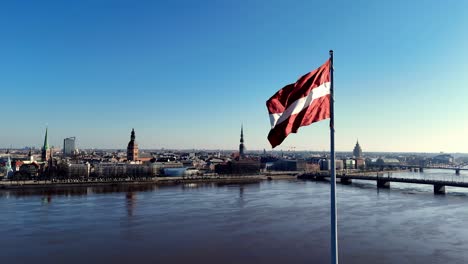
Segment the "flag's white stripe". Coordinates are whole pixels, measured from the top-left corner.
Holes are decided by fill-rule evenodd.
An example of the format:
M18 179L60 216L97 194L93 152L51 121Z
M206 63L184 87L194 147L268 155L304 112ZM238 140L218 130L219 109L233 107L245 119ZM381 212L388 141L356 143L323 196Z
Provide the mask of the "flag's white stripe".
M312 89L308 96L301 98L297 100L292 104L282 113L278 113L270 114L270 118L271 126L273 127L283 122L287 119L292 115L300 113L304 109L311 105L315 99L325 96L330 94L330 82L326 82L317 87Z
M268 115L270 116L271 127L272 126L273 128L280 117L281 117L282 113L275 113L273 114Z

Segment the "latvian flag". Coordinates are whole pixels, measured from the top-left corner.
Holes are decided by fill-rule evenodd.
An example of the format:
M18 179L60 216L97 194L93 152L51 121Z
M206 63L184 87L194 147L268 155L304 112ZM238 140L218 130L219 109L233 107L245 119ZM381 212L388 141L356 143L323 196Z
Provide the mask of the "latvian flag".
M297 133L299 127L309 125L312 123L325 119L330 118L330 59L322 66L303 76L295 83L287 85L281 89L269 99L266 103L269 113L272 127L268 135L268 139L273 148L281 144L286 137L291 133Z

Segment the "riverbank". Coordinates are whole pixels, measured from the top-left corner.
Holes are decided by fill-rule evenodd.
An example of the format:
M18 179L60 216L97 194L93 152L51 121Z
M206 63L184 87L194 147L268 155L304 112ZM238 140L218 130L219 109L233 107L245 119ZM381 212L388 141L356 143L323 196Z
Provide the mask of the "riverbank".
M135 180L133 179L92 179L84 181L76 179L72 179L57 181L36 181L32 180L22 181L0 181L0 189L12 190L17 189L32 189L41 188L45 189L50 188L84 187L105 186L160 185L171 185L197 183L237 184L243 184L260 182L266 180L278 180L302 178L306 179L305 175L298 172L268 172L268 173L249 175L233 175L211 176L174 177L158 177ZM401 170L395 170L391 171L373 171L359 172L359 174L364 174L375 175L376 173L383 174L401 172ZM314 175L319 175L325 177L329 176L329 172L323 172L312 173ZM346 174L346 172L339 172L336 174ZM354 173L348 173L348 175L352 175Z
M253 175L231 176L187 177L156 177L148 179L136 180L118 179L120 180L90 180L86 181L74 180L56 182L46 181L6 181L0 182L0 189L11 190L18 189L55 188L80 187L107 186L121 186L144 185L171 185L197 183L237 184L241 184L254 183L266 180L291 179L295 179L297 175L287 174L276 174L272 175Z

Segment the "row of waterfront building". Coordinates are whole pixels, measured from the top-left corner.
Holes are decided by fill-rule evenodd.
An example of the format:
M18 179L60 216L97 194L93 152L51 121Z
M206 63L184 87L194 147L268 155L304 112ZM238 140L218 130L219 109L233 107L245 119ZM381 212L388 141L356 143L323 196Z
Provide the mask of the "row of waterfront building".
M66 138L62 152L51 149L48 143L48 130L46 130L43 146L39 153L30 148L27 153L15 150L7 151L0 159L0 177L7 179L54 178L123 177L152 177L174 175L200 175L208 173L227 174L255 174L266 171L307 171L330 170L330 161L326 154L310 154L300 155L295 152L268 154L264 149L263 153L253 152L247 153L245 145L243 127L241 127L240 142L238 152L217 151L219 152L199 151L188 152L180 151L140 151L136 139L135 130L132 129L126 151L78 151L76 147L76 137ZM380 166L391 166L419 162L423 159L411 159L411 157L363 157L363 151L358 141L351 155L338 155L336 162L336 170L360 170L371 167ZM430 161L452 163L454 158L445 154L434 157Z

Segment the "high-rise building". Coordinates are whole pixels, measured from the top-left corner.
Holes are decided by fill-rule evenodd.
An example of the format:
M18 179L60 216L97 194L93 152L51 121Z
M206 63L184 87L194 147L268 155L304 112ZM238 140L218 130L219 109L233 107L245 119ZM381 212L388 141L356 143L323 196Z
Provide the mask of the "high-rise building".
M135 133L134 129L132 129L131 136L131 138L128 144L127 151L127 160L130 161L137 161L138 159L138 145L135 140Z
M240 158L244 158L245 156L245 150L243 134L243 126L242 124L241 129L240 141L239 150L239 156Z
M76 138L77 137L68 137L70 138L65 138L64 141L63 148L63 152L64 156L73 156L75 152L76 148L75 146Z
M361 158L362 156L362 150L360 146L358 140L354 148L353 152L353 156L356 158Z
M46 130L44 142L42 149L41 155L42 161L48 161L50 159L51 155L51 150L48 143L48 128L46 128Z

